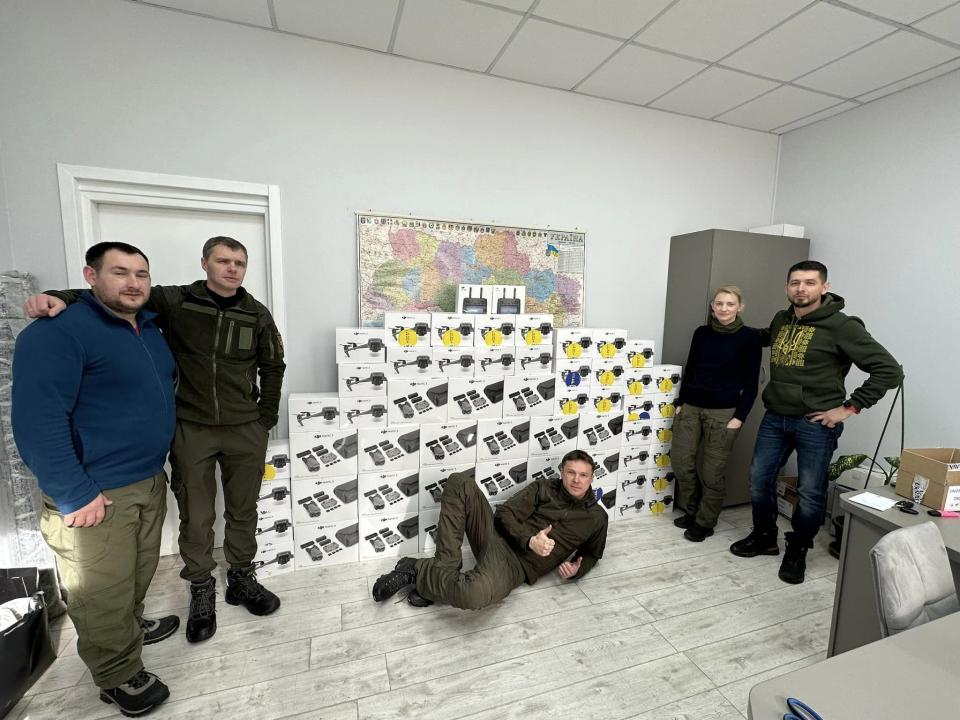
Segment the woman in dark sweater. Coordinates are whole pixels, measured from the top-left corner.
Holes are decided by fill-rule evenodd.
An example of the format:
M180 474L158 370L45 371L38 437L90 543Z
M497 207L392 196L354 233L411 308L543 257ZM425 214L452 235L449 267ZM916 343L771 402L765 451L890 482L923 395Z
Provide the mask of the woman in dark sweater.
M744 325L738 314L744 307L740 288L724 285L716 290L710 305L711 321L694 332L679 394L680 405L677 409L674 423L671 456L678 484L679 506L685 514L674 521L675 525L685 529L684 538L698 543L712 534L723 504L725 486L725 465L738 433L756 398L761 357L761 340L758 330ZM702 445L702 470L698 475L696 457Z

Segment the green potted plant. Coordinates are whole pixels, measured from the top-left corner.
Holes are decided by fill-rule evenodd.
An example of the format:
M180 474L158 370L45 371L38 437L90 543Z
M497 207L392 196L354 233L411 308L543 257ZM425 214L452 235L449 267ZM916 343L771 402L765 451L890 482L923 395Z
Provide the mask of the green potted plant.
M842 455L834 462L828 466L827 475L828 481L836 482L843 473L860 466L869 458L865 453ZM832 520L835 538L828 546L828 550L832 556L839 557L842 541L844 522L844 516L838 513L839 508L835 508ZM880 470L885 476L884 486L892 484L900 464L900 456L884 456L887 465L877 460L874 466Z

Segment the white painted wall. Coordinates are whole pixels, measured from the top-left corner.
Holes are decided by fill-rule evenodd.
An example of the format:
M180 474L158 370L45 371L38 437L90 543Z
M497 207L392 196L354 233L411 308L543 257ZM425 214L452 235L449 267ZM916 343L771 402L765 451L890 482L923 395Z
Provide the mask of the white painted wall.
M789 134L783 138L775 217L778 221L803 223L812 241L811 256L829 267L833 289L846 298L848 310L864 319L869 330L904 365L906 374L906 447L956 446L960 440L960 373L956 370L960 351L960 284L957 277L960 266L960 122L960 73L954 73ZM841 444L841 451L873 453L892 394L873 409L848 422ZM884 454L899 453L900 425L897 416L884 444ZM851 390L864 376L853 371L847 385Z
M770 221L777 141L773 136L173 12L119 0L8 0L0 6L0 135L14 258L21 268L35 272L44 286L61 286L65 280L55 162L279 184L281 188L288 322L288 392L334 389L333 327L356 324L356 251L354 211L367 210L587 230L586 324L625 327L633 334L661 338L670 235L712 227L740 229Z

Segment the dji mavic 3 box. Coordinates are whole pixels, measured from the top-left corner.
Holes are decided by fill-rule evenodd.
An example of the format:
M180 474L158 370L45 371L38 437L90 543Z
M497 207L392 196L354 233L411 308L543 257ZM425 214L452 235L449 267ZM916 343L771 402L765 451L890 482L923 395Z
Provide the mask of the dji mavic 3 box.
M337 428L317 430L312 432L291 432L290 439L292 474L292 478L304 478L355 475L357 471L357 430Z
M520 374L504 378L504 391L506 398L503 404L503 411L504 417L524 417L553 415L555 388L555 376L551 373L541 374Z
M477 348L476 362L476 375L487 377L501 377L515 374L516 366L516 348L511 345L491 348Z
M385 362L387 358L384 328L336 328L335 332L336 352L336 363L370 363Z
M335 522L358 518L358 481L356 475L334 477L297 479L292 481L292 516L295 524L314 524L318 522Z
M627 339L625 349L627 364L634 369L638 369L648 367L655 364L655 344L653 340L635 339Z
M516 343L517 329L515 315L488 314L486 315L479 315L475 317L476 338L475 345L479 348L515 347Z
M612 415L599 415L595 413L582 412L579 416L579 435L577 447L592 454L600 453L610 450L617 450L621 447L623 438L623 413Z
M384 427L388 426L389 402L386 396L381 397L347 397L341 398L341 416L343 420L343 427L349 428L372 427Z
M359 497L359 513L361 517L367 515L402 514L417 512L419 505L419 475L417 471L407 470L360 474L358 487Z
M595 350L595 356L599 359L616 359L626 360L627 350L626 351L627 335L627 331L620 328L595 328L591 330L591 336Z
M392 514L368 516L361 516L359 521L360 537L360 559L365 560L413 555L419 551L419 523L418 512L407 514Z
M504 502L521 490L528 483L528 476L527 459L522 459L481 462L476 465L476 483L490 503L494 505Z
M563 359L575 360L596 358L595 346L592 336L592 330L585 328L555 328L554 333L554 348L555 356L558 360Z
M258 495L257 504L257 514L260 521L289 518L291 514L291 480L282 480L262 481Z
M420 510L424 510L439 507L444 489L450 476L456 473L466 473L472 483L475 478L475 463L434 466L425 466L420 468Z
M503 417L504 378L474 377L468 378L450 378L448 385L448 420L452 421L464 419L474 420L480 418Z
M391 371L391 366L387 363L342 363L337 365L338 375L338 392L341 397L385 397L387 393L387 380Z
M432 332L431 345L435 347L453 348L474 346L476 334L474 324L475 316L466 314L432 312L431 317Z
M448 410L448 379L443 377L432 377L428 378L395 378L391 380L388 397L389 405L389 424L404 424L434 422L443 422L447 420Z
M434 348L416 346L418 347L404 347L390 348L390 359L387 365L390 378L405 377L428 377L439 374L434 358Z
M429 312L419 313L391 312L387 311L384 316L384 338L388 347L417 347L426 348L431 345L431 317Z
M359 473L409 470L415 470L419 467L420 447L420 429L418 425L399 425L386 428L362 428L357 431L358 441L358 469Z
M294 393L288 397L289 432L307 431L336 428L341 426L342 419L340 414L339 399L336 393Z
M360 559L359 553L360 535L358 518L336 522L322 522L306 525L296 525L294 529L294 542L295 566L298 571L356 562Z
M528 444L530 428L529 418L493 418L479 420L477 424L477 463L481 462L524 458L528 457Z
M476 348L472 347L432 347L433 361L433 376L441 375L447 377L473 377L476 373Z
M529 456L550 456L563 455L577 447L579 423L579 415L569 417L559 416L531 417L530 422Z
M518 347L533 348L537 347L551 349L553 345L553 316L549 314L520 314L515 317L516 327L516 339L515 343Z
M477 421L466 420L443 423L428 423L421 425L421 467L475 462L477 454Z
M267 482L277 480L289 480L291 476L291 471L289 441L286 439L268 442L265 457L264 473L263 480Z

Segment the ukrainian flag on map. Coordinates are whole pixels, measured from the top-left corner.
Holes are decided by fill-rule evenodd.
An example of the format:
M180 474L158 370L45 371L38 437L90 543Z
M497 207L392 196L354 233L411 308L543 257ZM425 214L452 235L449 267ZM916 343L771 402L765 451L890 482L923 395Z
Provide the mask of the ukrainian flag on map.
M546 251L546 256L559 256L559 250L555 246L551 244L547 244Z

